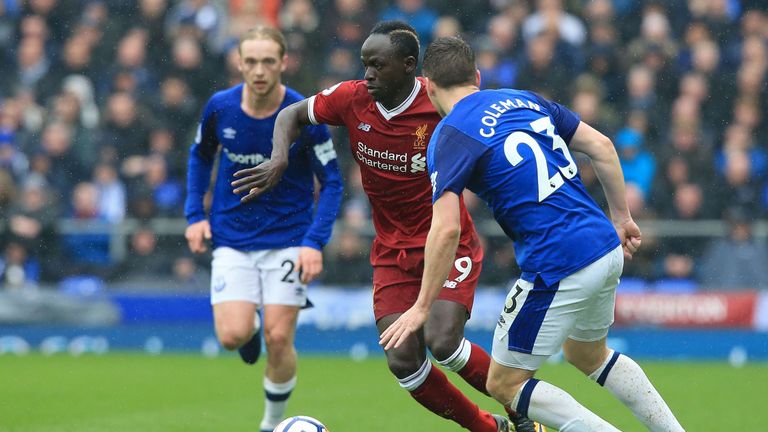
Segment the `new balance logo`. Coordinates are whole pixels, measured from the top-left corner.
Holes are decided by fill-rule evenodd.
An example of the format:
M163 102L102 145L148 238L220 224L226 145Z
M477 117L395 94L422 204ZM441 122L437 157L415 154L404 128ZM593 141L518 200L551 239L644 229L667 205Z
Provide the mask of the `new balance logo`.
M423 172L426 171L426 157L421 154L423 153L417 153L411 157L411 173Z
M371 125L361 122L358 126L357 128L366 132L369 132L371 128Z
M237 131L234 129L229 127L222 130L224 138L229 139L234 139Z

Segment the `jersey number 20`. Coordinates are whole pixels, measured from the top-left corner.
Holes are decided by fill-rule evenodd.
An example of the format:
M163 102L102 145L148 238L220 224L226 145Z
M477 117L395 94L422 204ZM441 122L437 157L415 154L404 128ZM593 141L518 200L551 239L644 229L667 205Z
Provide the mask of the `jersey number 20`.
M559 171L550 177L548 169L546 157L538 141L528 133L520 131L514 132L507 137L504 146L505 155L510 163L514 166L518 165L523 159L518 150L518 146L522 144L526 145L532 150L536 165L538 189L538 199L540 203L564 184L563 176L569 179L573 178L577 172L577 167L563 139L555 133L550 117L546 116L529 123L535 133L545 132L553 140L552 149L561 151L569 164L565 167L557 166Z

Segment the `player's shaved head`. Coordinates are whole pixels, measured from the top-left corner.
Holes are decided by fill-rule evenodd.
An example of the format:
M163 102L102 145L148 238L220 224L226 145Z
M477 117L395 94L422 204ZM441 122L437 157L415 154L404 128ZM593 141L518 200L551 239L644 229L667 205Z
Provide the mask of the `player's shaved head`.
M471 47L465 41L458 37L440 37L429 45L425 52L422 68L423 74L437 85L443 88L448 88L463 85L475 85L476 71L475 55Z
M376 24L372 30L371 35L379 34L389 36L390 40L395 52L402 58L410 56L419 59L419 40L415 29L410 25L402 21L396 20L390 20L388 21L382 21Z
M271 27L262 25L258 25L248 30L240 39L238 46L238 49L242 55L242 43L248 40L272 40L278 44L279 48L280 57L285 56L286 46L286 41L284 35L278 29Z

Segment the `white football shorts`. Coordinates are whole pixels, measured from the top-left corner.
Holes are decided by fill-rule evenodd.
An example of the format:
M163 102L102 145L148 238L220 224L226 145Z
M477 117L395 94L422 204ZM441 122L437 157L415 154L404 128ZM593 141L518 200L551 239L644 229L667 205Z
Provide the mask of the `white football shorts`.
M241 251L227 247L218 247L213 252L211 283L211 304L233 301L247 301L261 306L266 304L285 305L304 307L307 303L307 287L301 283L296 264L300 247L255 251Z
M517 281L508 294L494 333L492 352L493 359L501 365L528 370L537 370L548 357L559 352L566 338L584 342L597 341L607 336L609 328L614 319L615 293L624 264L622 247L619 246L588 266L566 277L551 287L532 283L521 279Z

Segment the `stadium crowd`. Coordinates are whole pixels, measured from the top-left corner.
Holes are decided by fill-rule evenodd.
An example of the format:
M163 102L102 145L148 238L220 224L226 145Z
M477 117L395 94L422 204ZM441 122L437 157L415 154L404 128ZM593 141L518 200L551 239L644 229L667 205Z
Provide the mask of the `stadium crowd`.
M417 29L423 48L436 36L460 34L475 47L483 87L511 87L532 90L566 105L614 140L629 188L631 210L638 221L723 219L731 226L726 237L645 237L640 254L628 266L624 275L644 281L668 281L667 287L768 288L768 274L753 270L768 261L768 248L753 236L752 223L768 216L768 15L764 2L757 0L487 0L468 3L458 0L137 0L0 0L0 284L9 287L36 286L86 274L111 282L171 281L173 285L205 289L209 282L200 260L188 254L182 236L160 236L151 222L163 218L182 218L187 153L205 100L214 92L237 83L237 36L255 23L275 24L285 32L289 46L284 83L308 95L339 81L362 78L358 49L378 19L405 19ZM341 221L327 250L324 283L366 285L371 278L368 260L370 211L351 152L338 151L346 179ZM487 285L501 285L517 274L512 246L504 237L487 236L485 269L481 281ZM129 218L140 223L129 235L126 259L116 260L110 244L110 231ZM579 164L582 180L601 204L602 191L588 162ZM487 209L472 196L465 197L478 223L491 219ZM348 146L345 133L334 131L336 146ZM60 230L60 220L68 220L72 229Z

